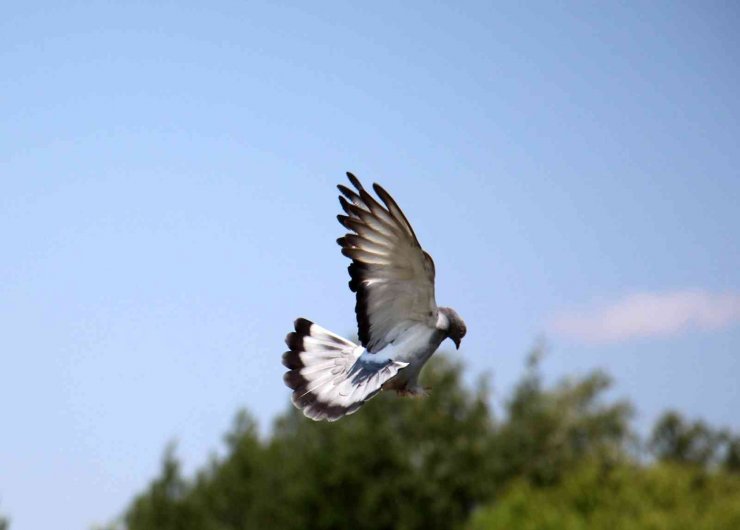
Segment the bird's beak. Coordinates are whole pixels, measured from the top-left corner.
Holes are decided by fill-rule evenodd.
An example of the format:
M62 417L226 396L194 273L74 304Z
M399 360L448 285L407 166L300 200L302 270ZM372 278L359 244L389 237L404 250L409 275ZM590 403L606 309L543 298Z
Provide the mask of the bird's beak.
M454 338L452 339L456 346L456 348L458 351L460 346L461 340L459 338Z

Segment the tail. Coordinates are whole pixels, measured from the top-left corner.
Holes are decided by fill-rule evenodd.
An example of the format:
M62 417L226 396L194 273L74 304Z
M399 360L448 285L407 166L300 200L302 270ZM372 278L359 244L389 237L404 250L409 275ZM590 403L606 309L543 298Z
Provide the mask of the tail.
M282 358L283 365L290 370L284 374L284 383L293 390L292 403L311 419L334 421L357 410L361 405L379 392L384 382L395 376L408 363L398 362L379 355L367 353L363 347L355 344L303 318L295 320L295 331L288 334L285 341L289 348Z

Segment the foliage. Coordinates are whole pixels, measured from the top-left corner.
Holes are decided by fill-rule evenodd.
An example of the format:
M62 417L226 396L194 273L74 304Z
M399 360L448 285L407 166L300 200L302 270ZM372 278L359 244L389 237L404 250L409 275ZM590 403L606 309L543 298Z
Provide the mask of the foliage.
M497 483L504 483L516 477L523 477L537 485L545 485L555 483L569 470L584 458L590 456L611 460L622 458L631 439L628 423L632 413L631 406L624 402L602 404L601 397L611 384L609 377L600 372L594 372L580 379L565 380L552 390L544 390L538 366L540 352L534 351L528 362L528 370L507 404L507 421L500 426L495 442L496 461L498 466Z
M476 513L469 526L469 530L496 530L500 529L537 530L729 530L740 528L740 477L721 472L713 473L677 464L664 464L645 468L634 465L607 466L602 463L587 462L565 477L558 486L539 488L519 479L498 502Z
M740 474L740 436L728 436L726 453L722 463L723 466L726 471Z
M232 432L227 435L227 455L221 460L216 459L187 486L179 475L177 463L171 453L166 454L162 474L145 493L136 499L124 518L128 529L218 529L265 528L298 529L315 528L328 529L353 528L446 529L462 523L473 507L491 496L490 467L487 462L494 430L485 387L471 391L461 384L461 367L441 361L431 366L426 375L434 390L426 400L402 400L392 395L380 395L364 407L362 412L331 424L310 422L292 408L276 422L273 435L266 444L259 441L254 423L244 412L238 416Z
M539 370L540 353L531 354L526 372L505 405L502 419L494 418L485 379L474 388L463 383L461 366L438 355L424 372L425 383L433 388L426 399L401 399L391 394L377 396L358 413L335 423L314 423L291 407L276 422L270 437L261 439L254 420L245 412L238 414L225 440L225 456L215 458L192 478L183 478L173 447L166 449L160 474L131 504L120 523L129 530L356 529L388 529L523 528L633 528L680 528L685 520L700 528L735 523L739 476L728 473L710 473L703 465L718 458L716 451L705 457L709 436L680 420L659 422L650 445L666 463L655 467L638 466L633 449L637 443L629 428L630 404L603 400L611 381L604 373L596 372L546 387ZM736 470L740 462L740 440L723 433L723 467ZM717 508L711 519L700 514L703 505ZM688 430L697 437L683 441Z
M174 446L170 445L166 450L163 458L161 476L153 481L147 492L138 497L129 511L126 518L127 526L131 528L145 527L158 528L163 530L172 529L179 529L183 530L199 528L193 516L197 514L189 502L183 502L190 489L180 474L180 465L174 454Z
M711 464L723 466L727 471L740 472L740 437L734 437L726 431L712 428L702 421L698 420L691 422L685 419L678 412L668 411L657 421L649 442L649 448L655 457L662 461L694 465L703 468Z

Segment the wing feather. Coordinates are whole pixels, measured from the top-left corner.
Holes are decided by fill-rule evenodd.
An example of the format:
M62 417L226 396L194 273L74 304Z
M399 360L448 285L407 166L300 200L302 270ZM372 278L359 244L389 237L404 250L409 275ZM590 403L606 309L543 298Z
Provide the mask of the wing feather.
M387 191L377 184L373 184L373 189L383 203L377 201L362 185L354 175L346 173L356 191L342 185L338 185L340 203L346 215L338 215L338 221L351 232L337 240L343 254L353 260L348 269L351 279L349 286L356 295L356 312L360 340L369 352L377 352L390 343L403 331L415 323L420 322L433 326L437 318L437 308L434 295L434 281L435 273L433 260L421 247L410 224L400 208Z

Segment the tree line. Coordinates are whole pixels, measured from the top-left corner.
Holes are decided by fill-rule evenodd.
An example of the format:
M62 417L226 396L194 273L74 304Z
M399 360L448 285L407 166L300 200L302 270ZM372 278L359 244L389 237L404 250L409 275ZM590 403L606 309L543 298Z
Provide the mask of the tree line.
M358 413L335 423L313 423L289 405L266 438L260 438L254 419L245 411L239 412L225 438L225 455L213 458L192 477L184 477L173 445L164 452L161 470L146 489L136 495L120 517L105 528L136 530L356 529L383 530L606 529L740 529L740 436L670 411L661 416L645 441L631 429L633 406L628 402L604 398L613 381L601 370L546 386L540 370L540 352L531 353L521 378L498 415L491 405L491 391L486 377L471 385L464 383L462 367L439 354L426 369L424 381L434 389L426 399L403 399L381 394Z

